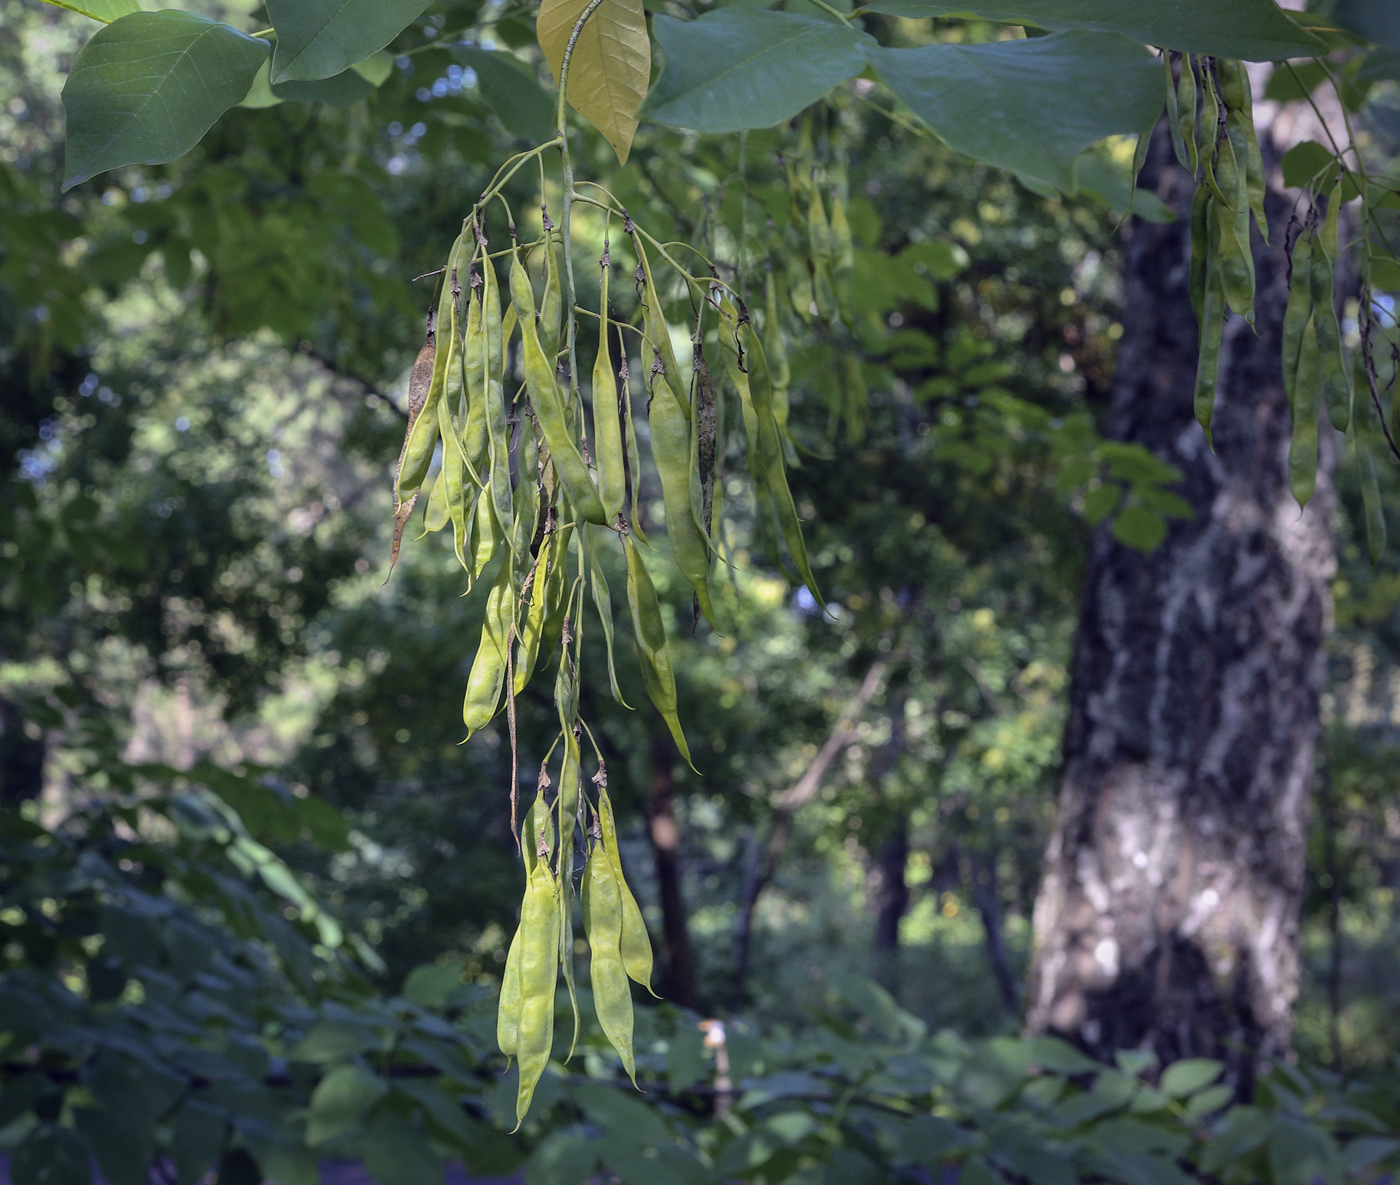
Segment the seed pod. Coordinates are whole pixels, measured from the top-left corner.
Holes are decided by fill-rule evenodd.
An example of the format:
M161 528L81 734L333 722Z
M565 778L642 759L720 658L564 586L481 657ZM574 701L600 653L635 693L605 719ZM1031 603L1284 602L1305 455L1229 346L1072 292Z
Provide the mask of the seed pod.
M624 457L618 389L611 358L608 307L609 256L606 249L601 263L599 341L592 377L593 409L593 451L599 479L598 492L606 524L614 524L621 513L627 492L626 466Z
M506 417L503 386L504 342L508 334L501 312L499 288L494 264L483 252L482 331L485 344L485 400L489 455L487 484L499 537L513 547L513 511L510 469L510 435Z
M1165 72L1166 96L1166 118L1174 152L1181 167L1192 172L1190 159L1181 129L1181 114L1180 99L1177 81L1173 73L1170 52L1162 51L1162 59ZM1182 55L1182 72L1188 71L1187 55ZM1193 107L1192 114L1194 117L1194 93L1192 97Z
M1219 364L1226 304L1222 263L1219 250L1211 249L1207 253L1205 293L1200 330L1199 351L1194 400L1195 415L1209 442L1218 382ZM1233 218L1231 212L1212 204L1210 212L1211 225L1209 239L1212 249L1222 239L1220 220Z
M1220 139L1216 165L1216 180L1228 199L1218 213L1218 251L1223 288L1228 308L1252 319L1254 287L1253 267L1248 235L1248 217L1247 196L1237 164L1232 140L1227 136ZM1243 243L1239 232L1241 223L1244 228Z
M770 370L770 378L773 390L773 410L780 432L786 437L790 403L789 397L790 375L790 366L784 343L778 310L777 285L770 266L765 276L765 309L763 341Z
M522 944L520 966L521 1006L517 1040L519 1075L517 1098L517 1129L528 1111L536 1087L552 1052L555 997L559 960L560 934L560 900L565 886L556 878L545 859L538 859L529 873L521 920Z
M1319 354L1319 372L1329 420L1336 431L1345 432L1350 420L1351 392L1342 351L1340 326L1335 305L1335 264L1338 245L1338 220L1341 198L1340 181L1329 199L1327 216L1314 244L1311 262L1311 282L1315 330Z
M1290 412L1294 407L1300 349L1304 330L1312 313L1311 276L1311 259L1313 247L1313 236L1305 230L1298 235L1293 248L1290 264L1289 293L1282 325L1282 361L1284 381Z
M562 285L555 236L545 213L545 250L544 289L540 304L539 335L542 349L549 360L554 361L559 353L561 342L562 300Z
M1242 63L1238 60L1226 58L1216 58L1216 67L1220 83L1220 95L1227 110L1236 112L1244 110L1248 101L1249 83Z
M1301 508L1307 505L1315 489L1318 454L1318 423L1321 398L1321 379L1319 367L1319 348L1315 314L1307 323L1301 340L1293 412L1293 419L1288 461L1290 489Z
M845 350L840 353L842 408L848 443L859 446L864 441L869 413L869 398L861 360L854 351Z
M1199 326L1204 326L1204 310L1207 261L1211 251L1209 234L1211 195L1205 186L1198 186L1193 197L1190 226L1189 294L1193 310Z
M486 351L485 332L482 323L482 301L474 280L468 290L468 303L463 351L466 412L462 435L462 447L472 479L480 488L487 482L486 468L489 457L489 438L487 418Z
M697 339L692 346L692 371L695 378L695 387L692 410L691 500L693 513L708 544L713 551L713 504L718 436L718 411L715 388L704 356L702 342Z
M517 1049L522 996L520 963L521 959L521 930L517 928L509 948L504 970L498 1007L497 1028L498 1045L508 1061L515 1056Z
M1373 449L1375 443L1374 434L1375 409L1369 399L1361 398L1358 402L1354 419L1354 447L1359 473L1368 556L1373 565L1379 562L1385 552L1387 532Z
M813 184L808 211L808 235L814 297L818 310L818 315L828 322L833 321L838 314L835 300L833 274L834 250L830 223L826 214L819 188Z
M583 545L589 576L588 582L604 635L610 687L614 699L621 705L630 709L620 690L615 666L614 647L615 634L610 590L600 556L602 528L590 526L584 528Z
M444 397L439 406L439 430L443 443L439 480L448 515L453 525L454 553L463 567L470 573L471 567L465 555L468 507L467 474L468 467L463 448L461 432L465 407L465 376L461 330L457 312L457 301L455 296L450 308L451 314L448 360L446 370ZM453 276L454 291L457 282Z
M832 190L830 228L832 248L832 274L837 304L843 320L849 328L855 329L854 272L854 247L852 233L845 209L838 192Z
M1201 117L1196 136L1197 152L1203 168L1203 180L1217 201L1228 204L1230 199L1218 184L1214 171L1215 148L1220 137L1220 108L1209 58L1201 58Z
M527 389L558 477L576 512L588 521L603 524L605 520L603 508L577 443L554 366L546 357L536 332L532 294L524 268L516 252L511 263L511 293L522 335L522 357Z
M625 352L620 360L618 375L619 395L623 415L629 486L630 530L645 543L647 538L639 522L639 499L641 476L640 452L634 418L634 412L628 364Z
M546 618L549 580L553 564L558 562L552 548L557 532L547 531L541 544L530 579L529 598L520 630L515 659L513 693L518 696L523 692L533 672L538 656Z
M664 375L655 372L649 418L651 450L662 486L667 535L675 565L694 590L705 619L713 626L714 617L708 584L710 549L696 519L691 499L691 429L680 404L673 396Z
M512 565L507 557L502 564L488 598L479 646L469 677L464 699L463 718L469 736L487 724L495 716L500 700L506 669L507 643L515 610L515 590Z
M1181 57L1181 63L1176 92L1178 109L1176 129L1177 135L1184 143L1187 159L1182 162L1194 178L1199 168L1199 153L1196 135L1197 109L1197 87L1191 55L1183 53Z
M621 892L616 873L601 842L591 846L585 865L582 894L582 908L590 952L590 977L595 1008L603 1032L619 1055L624 1068L635 1085L635 1068L633 1042L634 1015L628 979L621 952L623 914Z
M517 479L513 504L513 551L521 578L532 564L531 552L535 544L540 511L540 461L541 451L537 426L529 396L527 392L519 397L520 421L517 442Z
M622 929L620 941L620 951L627 976L651 991L650 984L654 961L647 929L637 902L626 883L622 868L612 805L605 788L599 790L598 815L604 850L615 874L622 905Z
M573 872L575 823L580 799L581 776L578 740L572 728L565 728L563 739L565 750L556 805L560 840L558 848L558 883L562 889L558 896L559 918L559 958L571 1003L574 1027L567 1060L571 1058L575 1049L580 1028L580 1019L573 965ZM566 653L561 666L569 666L569 657Z
M640 236L629 219L626 225L642 272L643 288L641 300L644 318L644 331L654 353L659 357L667 385L688 419L690 410L687 395L688 387L683 381L671 340L669 327L664 316L659 296Z
M1219 59L1217 67L1221 77L1222 95L1229 113L1227 122L1238 131L1239 139L1236 145L1236 155L1245 178L1249 205L1253 212L1262 237L1268 241L1268 226L1263 204L1266 185L1262 159L1253 118L1252 89L1243 63L1235 60Z
M649 697L663 717L682 755L691 764L689 750L678 717L676 688L664 623L655 589L640 553L629 533L623 537L628 572L627 585L628 605L644 683Z

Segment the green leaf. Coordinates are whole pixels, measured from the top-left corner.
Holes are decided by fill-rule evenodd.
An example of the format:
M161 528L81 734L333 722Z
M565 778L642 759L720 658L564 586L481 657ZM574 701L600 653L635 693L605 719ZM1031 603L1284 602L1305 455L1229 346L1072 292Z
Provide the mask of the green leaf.
M1341 1175L1341 1163L1337 1147L1328 1132L1302 1117L1279 1113L1273 1116L1268 1145L1269 1164L1274 1185L1313 1185L1320 1180L1336 1185Z
M1130 210L1139 218L1150 222L1163 223L1175 220L1175 214L1157 195L1149 190L1134 187L1128 170L1118 168L1100 153L1091 151L1079 156L1075 163L1075 179L1079 190L1101 199L1109 208L1115 217L1121 218Z
M1316 141L1308 140L1297 144L1283 156L1282 169L1285 185L1296 188L1302 188L1317 180L1335 161L1335 156L1330 150Z
M189 151L223 112L243 99L267 53L267 42L250 37L225 24L175 10L127 14L97 32L78 54L62 91L67 120L65 190L101 172L124 165L167 163Z
M1324 44L1285 15L1272 0L1171 0L1114 0L1113 4L1098 0L880 0L865 7L870 11L922 18L955 15L973 15L1005 23L1030 24L1054 31L1076 30L1119 33L1138 41L1174 50L1261 61L1314 56L1325 52Z
M592 1179L597 1165L598 1143L576 1132L555 1132L535 1149L527 1166L524 1185L585 1185Z
M975 45L939 44L913 49L876 49L870 60L890 89L954 149L983 162L1011 170L1034 187L1049 185L1068 193L1075 191L1074 160L1092 144L1112 134L1142 132L1152 127L1164 105L1159 64L1145 48L1111 33L1072 32L1022 40Z
M310 81L290 81L272 85L271 91L278 99L294 101L319 101L344 109L353 105L373 93L376 87L357 70L352 67L329 78Z
M307 1116L306 1143L313 1147L354 1128L369 1109L389 1089L382 1080L355 1065L341 1065L332 1070L317 1086L311 1097Z
M267 0L268 17L278 33L271 74L273 84L294 80L315 80L335 76L387 46L391 40L427 8L430 0Z
M1181 1098L1194 1093L1214 1083L1223 1072L1224 1064L1216 1060L1195 1058L1177 1061L1167 1067L1160 1079L1160 1089L1174 1098Z
M9 1168L13 1185L90 1185L91 1175L88 1149L71 1129L44 1125L35 1128L13 1154Z
M441 1008L451 993L462 986L462 965L455 963L428 963L414 968L405 979L401 995L410 1002L426 1008Z
M1330 12L1331 20L1341 26L1376 44L1392 48L1400 48L1400 8L1391 3L1379 3L1375 0L1338 0Z
M767 127L792 117L840 83L863 70L876 43L862 32L815 17L750 8L725 8L688 23L658 15L653 24L654 33L666 56L666 66L642 113L660 123L716 134Z
M541 141L552 137L556 115L554 105L539 85L528 65L511 53L460 46L452 51L457 60L474 71L481 96L512 135L533 141Z
M45 0L49 4L107 23L139 10L138 0Z
M222 1150L227 1120L222 1112L190 1100L184 1103L174 1120L171 1147L177 1171L177 1185L195 1185L216 1162Z
M381 1113L357 1141L357 1145L364 1159L365 1167L378 1185L442 1185L445 1165L422 1131L394 1115Z
M1116 484L1103 484L1088 492L1084 497L1083 514L1086 521L1092 526L1096 526L1117 508L1122 496L1122 487Z
M1134 504L1124 508L1114 520L1111 531L1114 538L1133 549L1146 553L1153 551L1166 537L1168 530L1164 515L1143 505Z

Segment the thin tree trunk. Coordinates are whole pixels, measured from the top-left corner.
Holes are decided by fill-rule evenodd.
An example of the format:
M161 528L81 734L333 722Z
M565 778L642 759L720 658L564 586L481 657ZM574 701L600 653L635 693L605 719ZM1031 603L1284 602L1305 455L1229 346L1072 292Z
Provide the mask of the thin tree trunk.
M679 860L679 829L674 812L673 776L676 751L669 736L657 733L652 742L653 771L648 820L658 886L667 956L663 984L666 997L683 1007L699 1009L699 996L681 882Z
M981 917L987 944L988 956L1004 1007L1014 1018L1022 1009L1005 942L1001 919L1002 911L996 864L996 852L982 854L974 852L970 858L970 866L973 902Z
M1232 1080L1247 1089L1257 1061L1288 1056L1299 982L1298 928L1305 873L1305 844L1335 557L1329 529L1334 497L1325 471L1304 514L1290 497L1285 464L1291 425L1281 380L1280 329L1287 288L1282 243L1289 210L1278 191L1267 196L1272 248L1257 247L1257 334L1236 317L1227 324L1212 452L1191 412L1198 335L1187 292L1190 180L1176 164L1160 127L1143 178L1179 215L1172 225L1131 224L1126 253L1123 338L1110 420L1110 436L1140 444L1179 468L1195 518L1174 523L1164 544L1145 556L1099 530L1092 548L1076 648L1059 805L1034 916L1035 951L1030 975L1028 1028L1063 1034L1101 1058L1125 1047L1151 1048L1164 1061L1187 1056L1223 1057Z
M907 813L901 812L894 821L894 827L881 846L873 877L874 901L876 908L875 950L877 979L894 994L898 996L899 930L901 921L908 909L909 897L906 873L910 849L908 831L909 821Z

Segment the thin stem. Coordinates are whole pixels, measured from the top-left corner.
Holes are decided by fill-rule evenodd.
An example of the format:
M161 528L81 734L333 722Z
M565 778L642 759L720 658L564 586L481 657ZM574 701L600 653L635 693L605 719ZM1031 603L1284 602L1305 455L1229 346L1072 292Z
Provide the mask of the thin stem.
M839 20L846 25L852 25L854 13L850 15L843 13L822 0L807 0L807 2Z

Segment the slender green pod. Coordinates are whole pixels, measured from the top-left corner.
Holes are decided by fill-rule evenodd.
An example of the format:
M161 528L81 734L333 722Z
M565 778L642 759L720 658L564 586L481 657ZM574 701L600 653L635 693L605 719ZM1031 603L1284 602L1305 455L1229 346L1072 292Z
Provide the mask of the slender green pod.
M830 232L832 251L832 275L837 305L842 319L850 329L855 329L854 272L855 261L853 236L844 205L838 192L833 190L831 201Z
M694 378L694 392L692 402L692 416L691 495L692 511L709 547L713 552L713 500L716 470L718 439L718 407L715 388L704 354L702 341L697 337L692 348L692 371Z
M462 435L462 446L473 481L480 487L486 484L486 465L489 455L489 439L487 418L486 341L482 322L483 302L479 293L480 278L473 268L468 290L468 300L463 353L466 412Z
M630 533L623 536L627 567L627 599L644 685L651 700L664 719L683 757L694 767L679 719L675 679L661 610L655 589L640 552Z
M622 868L613 809L606 788L606 772L600 769L600 786L598 798L598 812L602 843L608 860L615 874L622 906L622 923L620 941L620 951L627 976L651 992L651 978L654 967L654 959L647 929L639 907L625 880Z
M461 430L465 417L466 399L461 326L458 315L458 302L455 297L450 306L449 356L446 371L444 399L439 403L439 430L443 444L439 481L441 485L448 515L453 526L454 553L464 569L470 572L470 565L465 555L468 507L468 464L463 447ZM452 283L454 292L459 290L454 272Z
M769 366L773 397L773 409L780 433L787 435L790 410L789 390L791 379L791 369L783 338L778 308L777 285L770 266L765 276L765 308L763 340Z
M653 456L661 483L667 535L674 562L694 591L705 619L713 626L714 616L708 583L710 562L710 548L696 518L691 499L691 426L678 400L673 398L664 375L653 368L652 398L649 411L650 441Z
M1368 556L1373 565L1379 562L1385 553L1387 531L1374 454L1374 423L1376 412L1369 399L1359 398L1354 417L1353 442L1363 503L1363 516Z
M527 389L557 475L575 510L588 521L601 524L606 522L603 507L577 442L554 365L546 356L536 331L533 298L528 276L517 252L513 252L510 273L511 294L522 336L522 359Z
M1200 169L1199 151L1196 134L1197 112L1197 90L1194 66L1190 54L1183 52L1176 90L1177 101L1176 136L1184 142L1186 158L1181 161L1183 165L1194 178Z
M424 528L423 535L440 531L446 527L451 520L444 489L443 475L441 469L433 480L429 493L423 524Z
M478 650L471 669L464 699L463 718L469 736L487 724L494 717L499 704L506 671L507 643L514 616L516 592L513 576L513 566L508 556L503 562L488 597Z
M582 907L586 933L590 949L590 976L595 1010L603 1032L617 1052L628 1075L636 1086L633 1040L634 1014L627 974L621 952L623 913L621 892L616 873L601 843L591 845L584 869Z
M688 387L683 380L648 259L639 235L629 216L625 223L625 229L632 241L642 275L642 291L643 327L648 341L661 364L668 388L688 420L690 412L687 396Z
M1211 208L1211 195L1204 186L1198 186L1193 197L1190 225L1190 235L1189 294L1192 307L1199 327L1204 324L1204 311L1207 261L1211 253L1210 232Z
M833 274L834 254L832 231L819 187L812 184L808 211L808 243L812 268L812 285L819 316L829 323L838 316L839 311L836 305Z
M509 947L502 980L497 1019L497 1036L498 1046L509 1062L517 1052L522 997L521 974L521 931L518 926Z
M552 548L559 532L546 529L535 561L528 602L520 629L515 661L513 691L516 696L522 694L532 675L538 658L548 610L550 580L555 566L560 562Z
M1311 264L1314 237L1304 229L1298 236L1291 253L1288 297L1282 325L1282 361L1284 382L1289 408L1293 411L1298 376L1299 356L1304 330L1312 313Z
M599 344L593 370L592 385L593 402L592 417L593 424L592 445L598 476L598 492L605 523L614 524L622 511L627 493L627 479L617 381L612 364L608 302L610 259L606 243L601 262Z
M1217 200L1228 205L1229 199L1218 184L1213 169L1213 161L1220 130L1220 108L1211 72L1210 59L1201 58L1201 116L1195 139L1197 155L1203 169L1203 181Z
M1222 95L1229 113L1227 122L1232 128L1232 138L1239 133L1235 151L1244 176L1248 204L1264 240L1268 242L1268 228L1264 205L1266 182L1262 158L1253 118L1252 88L1243 61L1218 59L1217 68L1221 79Z
M640 493L641 471L640 451L636 429L628 363L625 354L620 360L618 376L620 398L622 411L629 484L628 501L630 512L630 530L645 543L647 538L640 524Z
M1166 108L1167 123L1175 156L1183 169L1191 172L1191 163L1181 131L1180 101L1177 82L1172 69L1171 54L1162 50L1162 58L1165 74ZM1183 55L1182 70L1188 69Z
M558 899L559 913L559 958L571 1004L574 1026L567 1061L573 1056L580 1029L580 1018L573 964L573 886L574 836L581 791L581 770L578 738L571 725L564 730L564 756L556 804L560 842L558 848L558 882L561 888ZM566 652L560 666L570 666L570 656Z
M541 346L547 358L552 361L557 358L561 347L561 330L563 303L561 270L559 264L557 245L553 227L547 212L541 208L545 232L544 286L540 304L538 327Z
M519 1075L517 1098L517 1129L528 1111L535 1089L552 1053L556 985L558 975L560 940L560 900L565 887L555 876L544 858L539 858L529 873L521 920L522 942L520 965L521 1004L516 1047Z
M584 528L583 543L588 574L588 583L604 635L610 687L614 700L624 707L631 709L621 692L616 670L614 651L615 632L610 589L601 559L602 528L590 526Z
M1242 172L1237 161L1232 137L1226 136L1219 141L1216 169L1217 182L1227 199L1218 216L1217 250L1221 267L1221 281L1227 305L1232 311L1253 319L1254 275L1248 228L1249 213ZM1243 225L1243 242L1239 232Z
M1217 252L1211 251L1208 259L1203 314L1200 329L1200 344L1194 396L1194 412L1209 442L1217 391L1226 304L1221 264ZM1216 242L1221 237L1218 228L1218 220L1233 218L1231 211L1213 208L1211 242Z
M1305 327L1300 346L1288 463L1290 489L1301 508L1307 505L1315 490L1318 455L1318 438L1321 395L1320 352L1316 330L1317 316L1315 312Z
M1319 374L1329 421L1337 431L1346 432L1350 419L1351 391L1342 350L1341 331L1335 304L1335 266L1338 243L1338 219L1342 193L1338 184L1330 197L1326 218L1314 244L1311 260L1311 283L1315 330L1319 354Z
M489 474L487 484L499 534L509 546L514 547L513 512L510 466L510 435L503 390L504 342L509 336L502 316L499 287L495 266L485 252L483 239L482 330L485 347L485 407L489 453ZM515 320L512 309L511 322Z

